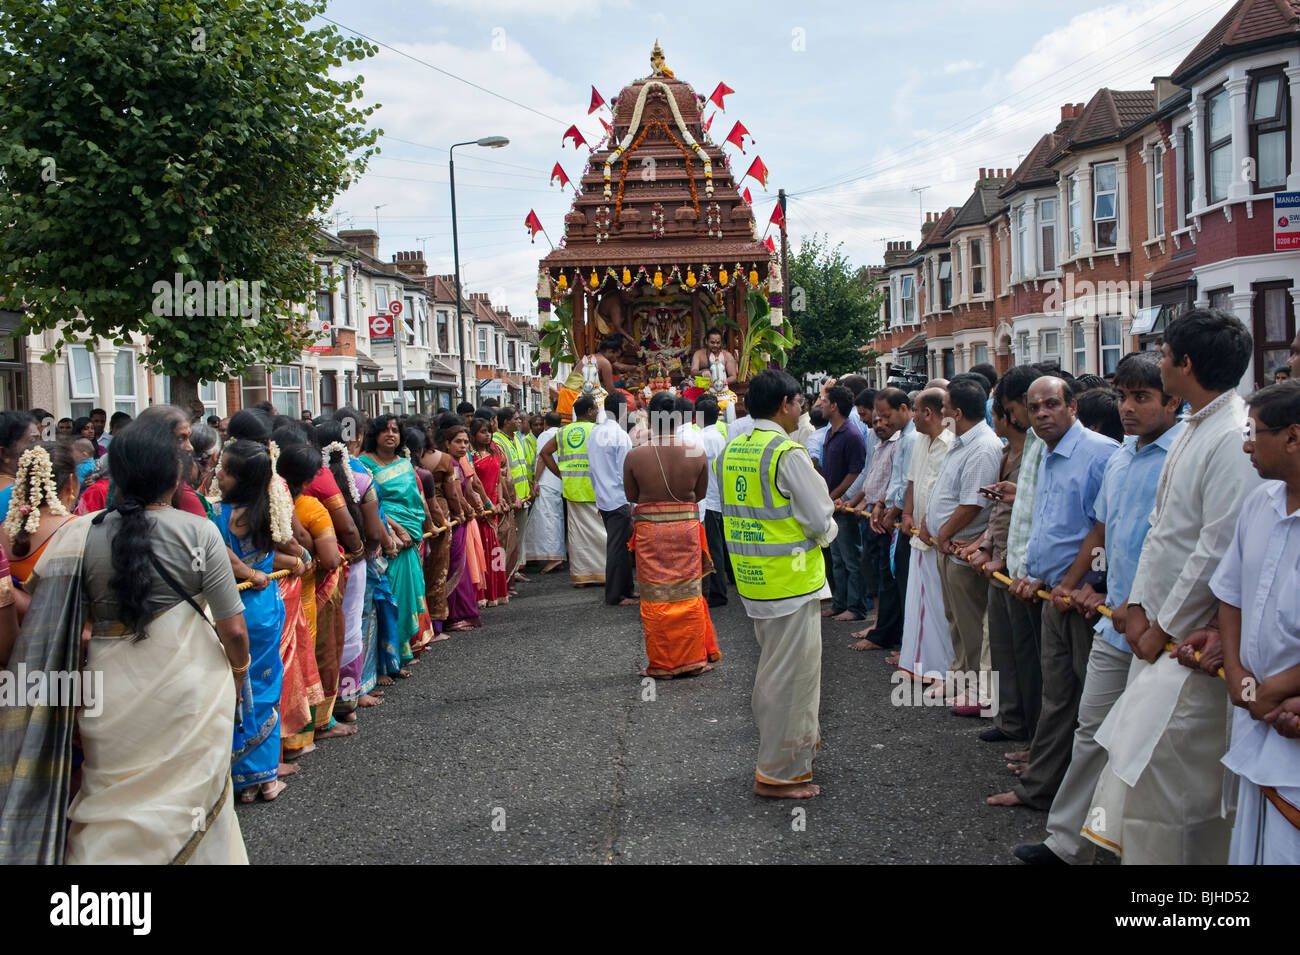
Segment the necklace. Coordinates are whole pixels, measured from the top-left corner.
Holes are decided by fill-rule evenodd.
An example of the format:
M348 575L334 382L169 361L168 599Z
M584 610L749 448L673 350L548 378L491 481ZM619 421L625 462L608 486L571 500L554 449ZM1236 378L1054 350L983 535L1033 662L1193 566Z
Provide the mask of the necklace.
M674 502L679 503L686 503L675 496L666 476L659 453L657 441L652 441L650 445L654 451L665 489Z

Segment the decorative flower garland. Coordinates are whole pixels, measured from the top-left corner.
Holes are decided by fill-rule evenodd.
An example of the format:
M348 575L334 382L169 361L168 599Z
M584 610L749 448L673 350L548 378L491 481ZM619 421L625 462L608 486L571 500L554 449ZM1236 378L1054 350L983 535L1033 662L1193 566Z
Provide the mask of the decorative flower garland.
M39 530L41 515L40 509L43 505L48 507L50 513L59 516L68 516L69 512L60 500L54 480L52 462L46 449L38 445L27 449L20 458L9 508L3 524L4 529L11 539L17 536L19 530L24 528L29 535Z
M359 504L362 500L355 483L353 471L350 466L350 456L346 445L340 441L336 441L325 446L322 451L324 465L328 467L333 453L340 453L342 457L342 464L349 493L352 501Z
M720 206L717 202L709 203L706 212L706 224L708 227L708 235L719 239L723 238L722 221Z
M682 117L674 96L668 86L660 81L649 81L641 88L628 129L628 133L619 145L606 159L603 172L604 184L604 198L611 198L610 178L611 166L626 150L640 124L642 115L650 90L657 87L663 92L678 128L686 142L703 160L706 179L706 196L711 197L713 193L711 161L693 137ZM659 123L671 135L665 124ZM622 192L622 184L620 179L620 199ZM692 179L692 193L694 198L694 188ZM698 215L698 201L695 207ZM624 175L626 168L626 160L624 166Z
M608 205L597 206L594 217L594 223L596 230L596 239L597 245L601 243L609 240L613 216Z
M620 220L628 163L632 153L641 143L648 132L657 127L661 128L683 154L692 201L697 217L700 211L698 197L693 174L693 167L688 150L673 134L665 122L653 122L648 124L624 156L620 171L618 191L615 204L614 219L616 225ZM706 195L712 196L712 185L710 177L707 183ZM706 170L711 178L711 168L706 157ZM608 199L608 185L605 192Z
M766 283L760 280L754 262L746 271L741 262L736 262L731 270L722 265L715 276L708 264L701 264L699 274L695 273L690 265L683 266L675 265L665 274L661 267L652 271L641 265L634 274L625 266L622 277L612 266L606 267L603 278L594 270L586 280L576 268L573 272L574 279L571 284L562 271L553 284L555 296L571 297L577 289L582 289L594 295L607 285L627 293L642 284L651 284L660 289L673 284L685 286L689 291L701 287L720 292L741 286L749 289L763 289Z
M271 535L274 543L285 543L293 538L292 516L294 511L292 498L287 485L277 472L277 465L280 451L276 442L272 441L268 444L271 461L271 477L268 488L270 511Z
M650 226L652 235L657 238L663 238L666 232L666 218L664 208L662 202L656 202L652 208L649 217Z

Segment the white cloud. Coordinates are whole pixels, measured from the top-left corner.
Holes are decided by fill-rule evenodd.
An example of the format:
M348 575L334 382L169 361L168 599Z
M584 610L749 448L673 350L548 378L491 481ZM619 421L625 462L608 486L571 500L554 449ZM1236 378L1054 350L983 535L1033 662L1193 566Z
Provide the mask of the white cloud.
M984 66L983 61L974 61L967 59L960 59L962 60L953 61L946 63L943 68L943 74L948 75L979 69Z

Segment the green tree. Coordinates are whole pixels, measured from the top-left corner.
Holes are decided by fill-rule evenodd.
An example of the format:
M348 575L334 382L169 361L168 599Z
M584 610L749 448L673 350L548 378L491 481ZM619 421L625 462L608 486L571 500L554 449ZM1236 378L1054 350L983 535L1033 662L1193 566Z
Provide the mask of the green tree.
M860 346L871 341L880 331L879 307L882 299L851 265L841 250L842 243L831 248L823 235L802 238L799 250L790 260L791 299L786 311L794 326L798 343L788 359L787 370L798 378L809 372L824 372L837 376L858 371L872 360L875 355L859 351Z
M149 365L172 378L172 399L180 404L197 394L198 381L231 378L253 363L293 360L310 337L301 303L312 302L321 281L311 255L322 210L364 169L380 130L365 130L366 119L377 107L352 105L361 95L362 78L331 76L331 71L377 52L373 45L344 37L331 25L309 31L304 24L326 8L323 0L0 0L0 200L0 307L25 310L23 331L59 330L59 346L79 336L122 343L131 331L149 335Z

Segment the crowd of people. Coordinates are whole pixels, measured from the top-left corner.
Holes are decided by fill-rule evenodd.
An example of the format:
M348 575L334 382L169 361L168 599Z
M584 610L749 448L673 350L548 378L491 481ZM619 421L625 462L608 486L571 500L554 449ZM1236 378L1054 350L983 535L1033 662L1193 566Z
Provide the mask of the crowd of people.
M547 574L566 563L573 587L603 586L606 605L639 607L647 659L641 678L672 679L706 674L722 657L711 612L737 591L761 648L751 703L760 736L753 791L773 799L814 797L824 626L863 622L843 639L854 651L883 653L892 668L890 697L910 704L913 689L959 716L991 716L978 736L1004 753L1014 783L987 803L1046 811L1045 840L1013 849L1028 864L1088 863L1098 845L1132 863L1300 862L1300 380L1285 378L1244 398L1236 390L1253 353L1247 329L1229 313L1200 308L1169 324L1159 351L1129 353L1107 378L1068 375L1054 365L981 366L908 392L851 376L827 382L815 398L782 370L760 371L725 414L714 394L655 393L643 407L617 387L578 395L562 414L466 405L431 416L339 412L297 421L260 406L206 422L201 410L155 405L136 418L56 431L42 410L0 414L0 669L95 676L96 699L0 708L0 840L8 861L245 861L233 802L274 801L318 743L355 735L361 714L407 676L430 645L483 624L485 609L509 602L529 560Z
M406 677L431 644L483 625L483 610L509 602L522 575L542 417L526 419L515 408L464 406L454 414L365 417L352 408L297 421L263 405L208 422L179 407L158 404L102 435L59 432L44 410L0 412L0 561L0 668L22 674L81 674L95 690L0 710L0 838L7 862L245 861L233 803L275 800L318 743L356 734L360 715ZM202 825L195 828L192 807L203 807Z

